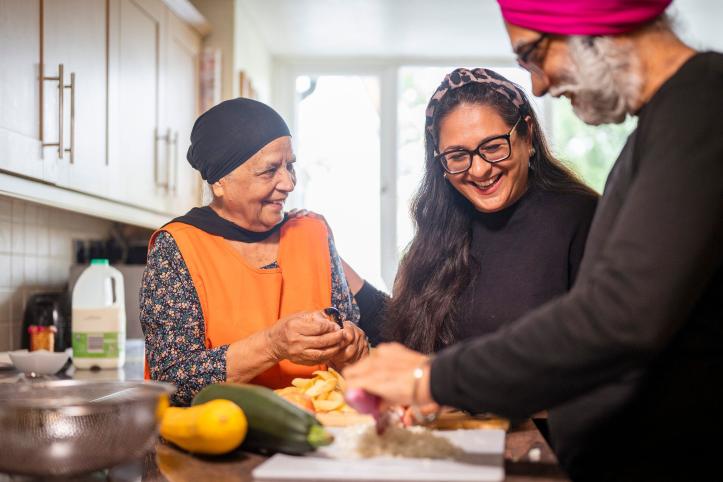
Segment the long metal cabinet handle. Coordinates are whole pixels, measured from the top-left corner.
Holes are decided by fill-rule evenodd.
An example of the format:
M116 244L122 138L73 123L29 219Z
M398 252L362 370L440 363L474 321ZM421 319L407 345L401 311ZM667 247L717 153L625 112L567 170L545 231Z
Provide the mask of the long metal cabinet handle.
M163 140L166 144L166 159L168 156L168 146L170 135L170 129L168 129L166 135L160 136L156 127L154 130L154 150L153 163L154 161L153 169L154 185L157 187L167 187L167 183L165 184L160 182L159 167L158 142Z
M177 192L178 178L178 131L174 132L172 144L173 144L173 154L172 158L173 170L173 177L172 190L174 194Z
M153 172L154 186L158 186L158 145L159 137L157 128L154 128L153 137Z
M170 128L167 128L165 136L164 136L166 144L166 177L165 181L163 185L167 190L170 188L171 180L171 168L172 152L171 148L172 140L172 132Z
M70 147L64 150L69 153L70 155L69 161L72 165L74 162L75 148L75 95L76 91L75 74L74 72L70 74L70 84L64 87L70 89Z
M63 159L64 151L65 153L63 134L64 112L64 68L63 64L58 64L58 75L54 77L42 76L43 81L58 81L58 94L59 98L58 103L58 142L50 143L42 142L42 147L49 147L58 146L58 155L59 159ZM43 121L41 116L41 125ZM42 131L42 124L41 126L41 133Z

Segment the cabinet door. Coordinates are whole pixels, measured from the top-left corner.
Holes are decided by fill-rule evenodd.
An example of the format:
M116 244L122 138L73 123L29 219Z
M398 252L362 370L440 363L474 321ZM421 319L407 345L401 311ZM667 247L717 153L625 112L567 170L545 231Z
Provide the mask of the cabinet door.
M64 98L61 104L56 83L44 81L44 124L47 138L58 139L62 131L64 147L69 151L60 154L57 149L46 148L44 152L48 161L45 178L62 186L101 196L107 196L109 173L107 151L107 46L108 1L103 0L97 1L75 0L44 0L43 27L44 72L46 76L58 76L59 64L63 65ZM62 123L57 112L62 104L64 108Z
M0 0L0 57L2 65L0 69L0 169L39 179L43 178L43 166L40 136L40 87L39 76L40 54L40 0L19 1L15 0Z
M165 8L160 0L110 0L110 87L109 92L110 160L114 180L109 188L112 198L158 211L165 211L167 175L166 163L170 152L166 137L168 128L161 122L164 114L161 110L162 100L165 23Z
M170 195L168 199L168 212L175 214L184 213L192 207L200 204L200 196L201 178L197 171L190 166L186 159L186 153L190 144L190 134L198 112L199 88L199 65L200 39L198 34L169 11L168 16L168 32L166 52L166 119L173 137L169 181Z

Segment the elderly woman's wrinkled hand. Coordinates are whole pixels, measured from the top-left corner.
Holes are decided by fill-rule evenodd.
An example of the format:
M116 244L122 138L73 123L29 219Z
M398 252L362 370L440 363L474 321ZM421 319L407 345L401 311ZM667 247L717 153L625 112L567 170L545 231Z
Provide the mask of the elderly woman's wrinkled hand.
M353 323L348 321L344 321L345 348L329 360L330 364L335 368L339 370L352 363L355 363L368 354L370 349L368 340L363 330Z
M321 311L315 312L300 312L281 319L267 331L267 339L270 351L275 360L279 361L285 359L298 364L309 365L324 363L344 350L348 346L347 334L335 323L323 315Z
M316 212L301 208L294 208L286 213L289 219L299 218L304 217L309 217L314 219L318 219L322 221L326 224L327 230L332 240L334 240L334 238L332 230L324 216Z

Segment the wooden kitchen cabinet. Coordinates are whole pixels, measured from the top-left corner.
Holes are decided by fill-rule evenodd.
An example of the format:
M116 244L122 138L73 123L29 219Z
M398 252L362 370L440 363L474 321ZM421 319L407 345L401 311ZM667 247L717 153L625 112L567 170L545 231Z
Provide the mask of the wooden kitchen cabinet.
M197 202L197 178L185 159L191 128L197 115L200 35L164 6L160 0L110 0L110 109L109 122L111 135L110 157L116 181L109 191L114 198L151 209L181 215Z
M109 47L110 58L109 99L109 157L114 180L109 187L110 196L115 199L159 211L165 211L168 145L163 139L165 128L163 106L165 50L166 10L161 0L110 0Z
M40 90L38 81L41 49L40 42L40 0L28 0L20 2L16 0L0 0L0 57L2 65L0 69L0 169L36 179L43 179L44 166L40 136Z
M106 108L107 90L106 52L107 12L105 1L65 0L0 0L0 56L2 63L0 82L0 169L84 192L103 195L108 181ZM60 79L61 64L63 73Z
M199 176L185 161L191 129L198 113L201 31L208 32L208 25L187 0L0 0L0 176L5 176L0 191L47 203L54 197L48 186L57 186L57 198L78 199L81 204L64 206L82 212L103 212L112 200L124 212L138 211L158 218L183 213L199 202ZM98 199L97 206L90 208L82 200ZM7 175L21 175L23 183L10 179ZM108 218L118 217L109 211Z
M45 77L58 77L62 66L62 79L43 82L43 138L56 143L62 136L63 152L55 147L44 147L45 166L44 179L60 186L100 196L107 196L110 169L107 150L108 142L107 106L108 92L108 2L104 0L99 1L75 0L45 0L41 2L42 12L43 73ZM61 81L65 88L59 90Z
M199 94L199 71L200 37L194 30L169 11L168 16L168 31L166 55L166 73L165 116L171 138L170 143L171 147L169 171L169 195L167 199L167 212L175 214L183 214L200 203L201 178L197 171L190 166L186 159L186 154L190 144L190 136L193 124L198 114Z

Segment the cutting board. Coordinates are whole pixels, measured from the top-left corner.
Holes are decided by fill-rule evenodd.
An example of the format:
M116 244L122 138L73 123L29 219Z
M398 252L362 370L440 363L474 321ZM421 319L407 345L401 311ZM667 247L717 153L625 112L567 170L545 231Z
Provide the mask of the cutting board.
M494 429L509 430L509 420L489 415L474 416L462 412L454 411L452 412L444 412L440 414L436 421L430 424L429 428L440 430L479 429ZM373 418L369 415L350 413L331 412L329 413L317 413L316 417L325 427L344 427L364 423L373 423Z
M334 444L303 456L295 456L276 454L254 470L252 474L255 480L263 481L310 480L330 481L334 480L345 481L447 481L466 482L470 481L497 482L504 480L504 456L505 430L485 429L473 430L436 431L434 433L445 438L466 451L459 460L441 459L424 459L379 457L364 459L340 458L331 458L335 455ZM330 428L331 432L337 437L342 429Z

